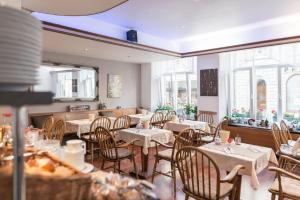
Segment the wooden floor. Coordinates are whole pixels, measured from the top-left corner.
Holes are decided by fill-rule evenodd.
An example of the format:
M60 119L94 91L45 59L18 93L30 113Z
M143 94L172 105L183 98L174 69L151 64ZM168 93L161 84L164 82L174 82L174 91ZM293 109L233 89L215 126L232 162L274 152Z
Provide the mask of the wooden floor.
M250 186L250 177L246 176L243 176L242 186L241 199L244 200L267 200L271 199L271 196L267 189L274 180L275 174L267 170L263 170L258 176L260 184L259 189L255 190ZM157 187L157 193L161 200L173 200L172 190L173 186L170 178L160 175L155 177L154 183ZM177 174L177 199L179 200L184 199L184 194L181 190L182 185L178 172ZM154 149L150 149L148 171L150 175L153 169L154 161ZM126 161L121 162L121 167L124 171L128 172L132 170L133 166L130 161ZM140 154L141 156L140 148L136 148L135 153L136 151L136 160L138 168L141 169L141 159ZM159 169L165 171L169 171L170 167L168 163L161 161L159 164ZM100 168L101 164L101 160L97 159L94 162L95 167ZM111 165L111 163L106 163L105 167ZM105 171L110 171L109 169ZM149 181L152 179L148 179Z

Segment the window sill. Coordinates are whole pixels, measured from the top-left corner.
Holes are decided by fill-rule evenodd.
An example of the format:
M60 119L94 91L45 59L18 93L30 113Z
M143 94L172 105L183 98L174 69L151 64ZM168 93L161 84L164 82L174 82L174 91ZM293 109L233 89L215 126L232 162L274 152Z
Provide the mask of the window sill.
M243 127L248 128L259 129L266 130L270 130L271 132L271 126L265 127L253 125L241 124L235 123L232 123L228 124L228 126ZM299 130L294 129L290 131L291 133L300 134L300 130Z

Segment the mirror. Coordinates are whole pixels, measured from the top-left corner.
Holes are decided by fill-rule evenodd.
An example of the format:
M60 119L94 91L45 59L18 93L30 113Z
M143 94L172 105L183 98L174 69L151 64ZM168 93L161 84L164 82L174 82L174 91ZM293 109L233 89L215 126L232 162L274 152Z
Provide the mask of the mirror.
M57 65L45 63L39 68L38 72L39 84L35 85L33 88L34 91L50 91L54 93L54 101L98 101L98 69L90 67L66 65Z

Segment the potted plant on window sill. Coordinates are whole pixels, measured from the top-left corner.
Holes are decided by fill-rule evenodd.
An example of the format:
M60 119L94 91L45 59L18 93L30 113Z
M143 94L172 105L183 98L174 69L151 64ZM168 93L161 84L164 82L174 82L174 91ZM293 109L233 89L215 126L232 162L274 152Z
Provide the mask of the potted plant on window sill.
M184 108L185 113L187 117L187 119L191 120L195 120L197 111L197 106L195 106L191 104L186 104Z

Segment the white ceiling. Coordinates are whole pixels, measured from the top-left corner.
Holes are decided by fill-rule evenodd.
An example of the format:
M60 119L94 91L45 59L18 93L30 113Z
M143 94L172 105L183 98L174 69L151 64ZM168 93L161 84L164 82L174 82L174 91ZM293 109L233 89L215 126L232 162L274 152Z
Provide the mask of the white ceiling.
M48 52L52 52L71 55L81 56L101 59L122 61L126 62L137 63L147 63L155 61L164 60L168 60L176 58L174 57L145 51L119 46L114 45L81 38L43 30L43 51Z
M129 1L109 11L91 16L91 17L127 28L133 28L145 33L168 39L180 39L196 35L228 29L253 23L296 13L300 12L300 0L129 0Z

